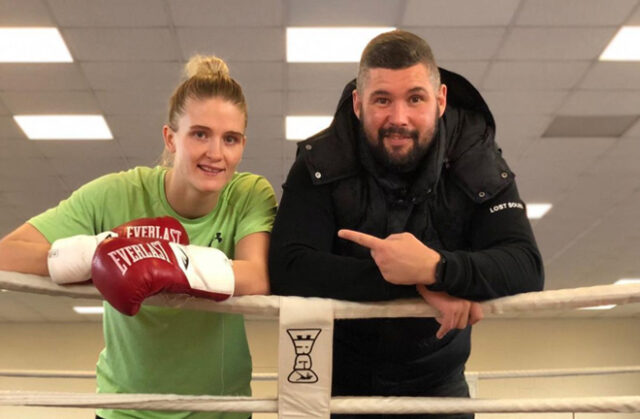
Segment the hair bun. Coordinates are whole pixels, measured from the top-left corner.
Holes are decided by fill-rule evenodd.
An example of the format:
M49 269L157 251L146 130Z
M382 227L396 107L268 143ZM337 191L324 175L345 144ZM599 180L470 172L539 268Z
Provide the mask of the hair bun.
M203 77L229 77L229 69L226 63L221 59L215 56L194 55L185 66L186 73L189 78L194 76Z

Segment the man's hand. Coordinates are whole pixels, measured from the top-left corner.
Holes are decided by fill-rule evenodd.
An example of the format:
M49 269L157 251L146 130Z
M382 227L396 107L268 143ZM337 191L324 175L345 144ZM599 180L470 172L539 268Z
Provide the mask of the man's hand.
M426 302L440 312L440 316L435 318L441 326L436 335L437 339L442 339L451 329L464 329L469 325L473 325L480 321L483 317L482 309L479 303L451 296L444 292L436 292L430 291L423 285L417 285L417 290Z
M338 231L338 236L344 239L349 240L370 249L372 257L385 280L391 283L399 285L411 285L422 284L429 285L435 283L435 268L441 257L438 253L425 245L410 233L393 234L384 239L352 230L342 229Z

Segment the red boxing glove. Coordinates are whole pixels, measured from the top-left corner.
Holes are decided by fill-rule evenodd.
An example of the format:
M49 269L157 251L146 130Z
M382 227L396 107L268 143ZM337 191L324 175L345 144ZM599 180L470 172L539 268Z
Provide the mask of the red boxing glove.
M66 284L86 281L90 279L92 258L99 243L108 237L118 236L123 237L136 237L161 239L185 244L189 243L188 235L180 223L172 217L166 217L136 219L121 225L109 231L103 232L97 235L78 235L57 240L52 245L48 255L48 266L49 274L54 283Z
M94 285L111 305L123 314L134 315L138 312L144 299L160 292L181 293L222 301L230 297L234 290L234 275L230 260L218 249L191 245L186 246L161 240L116 237L104 240L98 247L92 262L92 277Z

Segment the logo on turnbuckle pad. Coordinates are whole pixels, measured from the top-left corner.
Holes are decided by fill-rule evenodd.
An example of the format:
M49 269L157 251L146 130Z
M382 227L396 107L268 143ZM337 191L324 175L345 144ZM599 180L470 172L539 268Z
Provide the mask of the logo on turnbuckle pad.
M293 343L296 355L294 362L293 370L288 377L288 381L292 383L316 383L318 380L318 376L312 369L312 360L310 355L316 340L322 329L286 329Z

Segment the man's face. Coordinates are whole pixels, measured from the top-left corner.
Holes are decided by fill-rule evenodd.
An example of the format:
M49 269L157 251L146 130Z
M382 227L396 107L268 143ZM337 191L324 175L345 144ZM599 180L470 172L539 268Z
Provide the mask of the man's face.
M404 69L371 68L368 72L361 96L355 89L353 93L354 112L359 119L375 157L384 165L399 172L406 172L414 169L425 154L434 137L439 119L444 112L446 105L446 85L441 85L436 91L430 79L429 71L424 64L420 63Z

